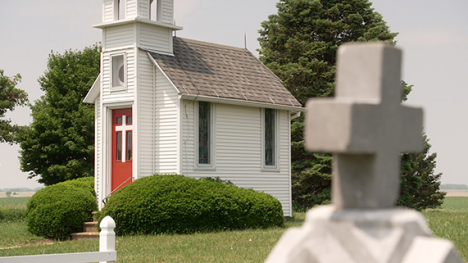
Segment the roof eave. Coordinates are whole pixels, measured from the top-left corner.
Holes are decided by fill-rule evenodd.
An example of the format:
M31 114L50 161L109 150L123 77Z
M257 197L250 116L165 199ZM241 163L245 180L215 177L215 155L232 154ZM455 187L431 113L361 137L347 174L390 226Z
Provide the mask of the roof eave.
M182 99L189 100L194 100L210 102L217 103L228 104L241 106L245 106L263 108L269 108L281 110L293 111L302 112L306 112L306 108L298 106L292 106L278 104L264 103L260 102L232 99L217 97L204 96L198 95L193 95L183 94L179 97Z
M119 20L108 22L101 23L93 26L95 28L103 29L109 27L121 25L130 24L137 22L153 25L159 26L164 28L168 28L177 31L177 30L181 30L184 28L182 27L170 24L157 21L155 21L143 18L138 17L136 18L135 18Z
M175 89L178 94L180 94L180 91L170 78L169 78L165 72L160 66L157 61L153 58L150 51L147 51L147 55L150 60L153 64L153 65L157 67L166 78L174 89Z
M83 101L85 103L94 104L96 99L97 99L100 94L100 86L101 80L100 82L101 76L100 74L99 74L92 86L90 90L88 92L86 96Z

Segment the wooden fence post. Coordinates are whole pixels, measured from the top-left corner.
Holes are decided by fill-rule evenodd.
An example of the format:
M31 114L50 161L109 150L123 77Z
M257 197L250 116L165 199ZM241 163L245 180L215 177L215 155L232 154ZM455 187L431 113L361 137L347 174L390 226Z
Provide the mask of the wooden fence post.
M116 225L114 220L109 216L107 216L101 221L100 226L101 230L100 234L99 249L100 252L108 252L115 251L115 234L114 229ZM116 261L114 261L103 261L99 263L112 263Z

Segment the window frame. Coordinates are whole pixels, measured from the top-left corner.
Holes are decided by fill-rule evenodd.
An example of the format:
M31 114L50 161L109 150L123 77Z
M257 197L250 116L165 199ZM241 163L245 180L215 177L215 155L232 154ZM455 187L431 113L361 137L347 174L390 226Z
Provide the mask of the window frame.
M262 144L261 151L261 163L262 171L279 171L279 142L279 114L278 110L269 108L261 108L261 118L262 122L261 127L261 140ZM265 157L266 151L266 110L272 110L274 114L274 123L273 127L274 131L274 139L273 137L274 145L273 149L274 151L274 155L273 159L274 163L273 165L267 165L266 162L266 155Z
M201 101L204 103L208 103L210 111L209 130L210 134L209 139L209 164L199 163L199 106L200 100L196 104L194 115L195 119L194 125L195 143L194 142L195 148L195 154L194 158L195 170L216 170L215 159L216 161L215 154L215 128L214 130L215 122L215 108L214 103L205 101Z
M118 53L110 55L110 89L111 91L115 91L126 90L128 86L128 81L127 62L127 54L125 53ZM123 85L115 85L114 87L114 73L115 75L114 68L114 59L117 57L122 57L123 61L124 74L124 78Z

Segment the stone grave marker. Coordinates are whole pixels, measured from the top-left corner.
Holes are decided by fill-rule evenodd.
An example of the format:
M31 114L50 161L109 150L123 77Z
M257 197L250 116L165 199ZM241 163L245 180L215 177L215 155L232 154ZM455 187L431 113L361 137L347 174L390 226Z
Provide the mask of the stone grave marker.
M463 263L451 242L433 237L422 214L413 210L394 207L399 194L400 166L400 151L417 152L423 150L422 123L422 109L401 105L401 50L384 43L375 42L371 43L348 44L341 46L338 52L335 98L310 99L307 105L305 136L306 148L312 152L333 152L332 205L318 207L308 211L305 223L301 228L290 229L284 234L267 259L267 263L285 262L344 263Z

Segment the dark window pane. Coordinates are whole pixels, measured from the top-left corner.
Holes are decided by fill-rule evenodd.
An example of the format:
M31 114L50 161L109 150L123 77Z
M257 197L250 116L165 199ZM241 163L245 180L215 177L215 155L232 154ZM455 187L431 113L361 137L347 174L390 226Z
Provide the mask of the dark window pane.
M121 125L122 123L122 117L117 117L117 120L116 121L118 125Z
M206 102L199 102L199 142L198 140L199 148L198 152L199 156L199 161L198 159L199 164L210 164L210 120L211 116L210 115L210 103Z
M122 134L121 132L117 132L116 135L116 159L117 161L121 161L122 160L121 155L122 157Z
M120 65L118 72L118 78L120 83L123 84L125 83L124 74L124 66L122 65Z
M126 124L132 124L132 118L133 117L130 116L126 117Z
M275 165L275 111L271 109L265 109L265 135L264 139L265 139L264 143L265 147L265 165Z
M127 131L126 143L127 144L126 149L127 153L126 158L126 160L132 160L132 131Z

